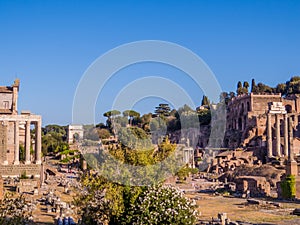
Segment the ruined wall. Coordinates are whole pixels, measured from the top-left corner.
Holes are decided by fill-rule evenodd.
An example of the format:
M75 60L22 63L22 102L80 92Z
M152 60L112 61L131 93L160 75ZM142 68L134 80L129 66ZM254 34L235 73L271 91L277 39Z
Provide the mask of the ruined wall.
M41 166L42 165L34 164L27 165L23 164L19 164L21 165L0 165L0 174L4 174L5 174L5 177L11 176L9 177L17 176L21 176L22 174L26 174L26 176L32 176L38 177L40 176Z
M13 98L13 94L11 93L1 93L1 88L0 90L0 110L2 109L11 110L12 108Z
M4 164L2 163L6 160L7 150L7 130L6 126L2 123L1 125L0 123L0 164Z
M255 115L259 115L264 114L268 111L269 107L269 104L272 102L282 102L282 99L281 94L260 95L255 95L251 93L252 107L252 111L253 111Z
M8 122L7 127L7 158L8 164L12 164L14 160L14 150L15 146L14 139L14 133L15 127L14 122Z
M262 95L250 93L251 94L234 97L228 105L227 120L227 129L225 141L225 147L233 148L236 147L259 147L262 149L267 147L266 139L267 131L266 133L267 117L267 113L272 102L282 102L284 106L288 112L293 112L297 115L297 103L300 107L300 100L296 96L291 99L286 99L282 98L281 94L262 94ZM275 132L275 117L272 117L271 120L273 135ZM281 131L281 135L283 138L283 116L279 116L282 122L280 126ZM294 122L296 125L300 121L300 117L295 116ZM283 139L282 142L283 145Z

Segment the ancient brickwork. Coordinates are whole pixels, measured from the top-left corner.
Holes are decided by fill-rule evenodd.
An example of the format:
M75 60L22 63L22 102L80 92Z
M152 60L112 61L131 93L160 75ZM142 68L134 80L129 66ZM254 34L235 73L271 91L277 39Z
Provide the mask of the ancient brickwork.
M7 129L5 125L4 124L0 124L0 162L1 164L6 160L7 156Z
M269 196L270 194L270 185L268 181L267 181L265 177L251 176L240 176L242 177L238 177L235 181L236 185L236 190L241 193L246 193L248 190L251 197L262 197Z
M230 101L228 105L227 120L227 129L224 143L224 147L234 148L239 147L254 147L267 150L267 146L272 146L272 155L287 153L285 148L287 140L285 135L287 131L286 127L286 118L291 117L293 122L295 140L300 137L299 120L300 122L300 101L299 96L295 95L284 98L279 94L250 94L238 96ZM300 147L294 149L296 153L300 153ZM267 141L268 131L270 139ZM267 128L269 122L269 131Z
M26 192L30 192L34 191L34 189L38 188L40 186L40 182L39 180L25 179L21 179L17 186L17 192L22 193Z
M18 164L20 165L0 165L0 175L1 173L3 177L11 177L25 175L29 177L31 176L40 177L41 165L35 164L28 165L22 164Z

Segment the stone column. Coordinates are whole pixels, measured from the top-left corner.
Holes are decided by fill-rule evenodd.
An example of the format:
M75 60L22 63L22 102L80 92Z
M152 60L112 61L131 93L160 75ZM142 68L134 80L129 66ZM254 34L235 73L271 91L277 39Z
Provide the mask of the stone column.
M284 114L284 154L286 158L288 155L288 134L289 136L288 131L288 118L287 114Z
M26 121L25 136L25 164L29 164L31 163L30 152L31 135L30 134L30 126L31 122L30 121Z
M5 156L2 163L4 165L8 165L7 153L5 152L4 154ZM3 121L3 123L7 132L8 132L9 122L10 121Z
M289 117L289 154L288 161L286 167L286 175L289 175L298 176L298 168L297 163L294 158L293 141L293 122L291 117Z
M16 165L19 165L19 121L15 121L14 126L14 163L12 164Z
M293 122L291 117L289 117L289 152L288 157L289 161L295 161L294 158L293 142Z
M36 126L35 128L36 132L35 137L36 137L35 142L36 143L35 150L35 163L37 164L41 164L41 120L40 120L36 122Z
M272 146L272 133L271 118L271 114L268 114L267 119L267 144L268 150L267 154L269 158L273 157Z
M281 154L281 147L280 132L280 119L279 114L276 114L276 156L279 156L280 158Z

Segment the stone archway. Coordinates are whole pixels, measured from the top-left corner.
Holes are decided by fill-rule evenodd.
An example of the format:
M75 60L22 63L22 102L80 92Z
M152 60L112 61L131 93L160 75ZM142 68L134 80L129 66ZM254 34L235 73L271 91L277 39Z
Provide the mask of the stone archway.
M292 106L288 104L285 106L285 108L287 112L288 113L292 113Z

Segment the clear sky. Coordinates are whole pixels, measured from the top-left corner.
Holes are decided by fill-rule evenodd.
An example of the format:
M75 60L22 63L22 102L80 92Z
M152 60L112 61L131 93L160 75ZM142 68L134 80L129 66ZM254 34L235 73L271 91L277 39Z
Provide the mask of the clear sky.
M29 110L43 116L44 125L50 123L67 124L72 122L72 106L74 94L80 78L91 63L110 49L129 42L143 40L162 40L176 43L190 49L201 57L215 74L224 91L235 90L237 81L256 79L256 83L261 82L272 85L288 80L292 75L300 75L300 1L277 0L221 1L131 1L60 1L50 0L36 1L0 0L0 85L10 85L16 77L21 79L19 110ZM188 90L196 106L200 104L202 92L178 70L159 65L146 64L125 69L110 80L110 85L98 98L96 113L102 121L101 114L110 107L111 97L129 82L142 76L160 75L173 80ZM144 113L152 110L161 99L147 99L137 104L136 109Z

